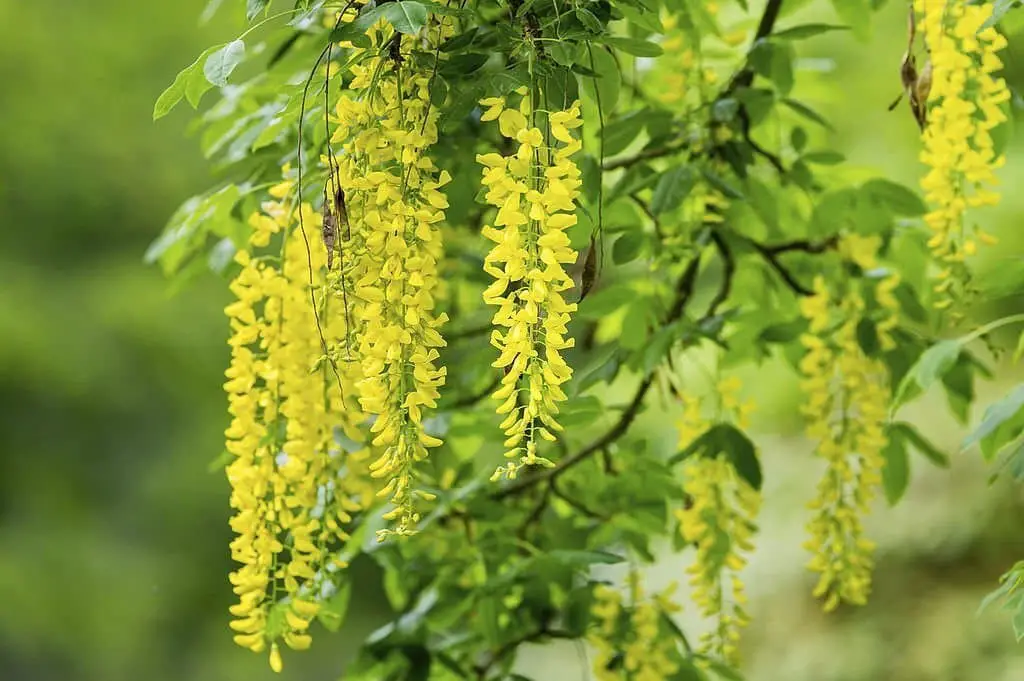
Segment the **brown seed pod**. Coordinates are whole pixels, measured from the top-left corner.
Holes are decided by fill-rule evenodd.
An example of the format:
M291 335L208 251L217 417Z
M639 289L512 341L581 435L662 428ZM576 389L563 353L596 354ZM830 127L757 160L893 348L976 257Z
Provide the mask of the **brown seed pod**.
M327 255L327 268L329 272L332 269L337 237L337 224L329 203L325 200L324 207L322 230L322 236Z
M344 229L344 234L343 239L347 241L351 238L351 230L348 217L344 191L338 182L334 198L334 208L337 218L338 226Z
M932 64L929 58L927 59L924 66L914 82L911 98L911 104L915 119L923 132L927 125L927 102L931 87L932 79Z

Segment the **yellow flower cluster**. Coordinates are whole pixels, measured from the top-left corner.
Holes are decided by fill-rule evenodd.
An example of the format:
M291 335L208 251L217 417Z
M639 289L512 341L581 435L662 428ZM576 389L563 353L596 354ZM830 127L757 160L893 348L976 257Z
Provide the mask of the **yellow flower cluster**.
M931 87L927 102L928 122L924 133L921 160L931 168L921 182L933 210L924 217L932 233L929 245L942 268L938 276L936 308L952 306L967 275L964 259L977 251L977 241L992 243L995 239L976 227L972 236L965 231L964 215L967 208L997 204L1000 195L989 188L998 182L993 171L1003 165L1005 158L996 156L991 130L1007 118L999 106L1010 99L1010 93L1003 79L994 75L1003 65L996 53L1007 46L1006 39L993 27L981 28L992 12L992 3L973 4L943 0L914 0L931 59Z
M554 465L536 453L539 439L554 441L561 426L556 422L557 403L567 398L561 387L572 375L560 352L573 346L573 339L566 339L566 326L577 305L566 302L562 294L574 285L563 266L578 259L565 230L576 223L575 204L581 183L579 170L571 158L582 146L570 131L583 125L578 102L567 110L546 113L546 132L535 124L538 114L524 89L520 108L506 108L505 98L484 99L484 120L498 120L501 134L518 142L518 150L507 157L493 152L476 157L484 167L482 184L487 188L486 201L499 209L493 223L482 228L482 235L496 244L485 258L484 269L495 281L484 291L484 302L496 306L491 343L501 352L493 364L506 372L493 398L502 401L496 412L506 416L502 424L509 463L497 469L494 478L514 478L523 465Z
M427 449L442 444L424 430L424 411L435 407L447 371L435 365L444 342L438 329L448 318L435 312L439 261L443 253L439 229L449 203L441 189L451 179L446 172L439 172L427 152L437 139L438 111L429 104L430 71L418 68L407 54L418 38L396 34L383 20L369 31L374 46L353 69L354 78L336 107L332 143L340 145L335 178L344 192L350 233L345 235L341 276L358 346L355 353L363 376L357 385L360 406L372 419L373 445L381 454L371 465L374 477L387 480L379 495L389 495L394 508L384 516L396 524L378 536L413 534L419 518L415 498L430 499L428 494L414 490L415 464L427 456ZM435 44L446 31L434 24L426 33Z
M696 558L688 570L694 599L702 615L714 620L713 628L702 635L700 646L701 652L717 656L729 664L738 665L740 630L750 622L744 607L747 602L744 585L739 574L747 562L746 555L754 548L751 539L757 528L754 521L761 504L760 494L739 475L731 462L720 454L717 458L690 457L684 465L684 491L688 498L688 507L676 511L683 539L696 545ZM739 401L740 380L731 376L719 382L717 388L718 402L715 422L731 418L739 428L746 428L754 404ZM684 449L713 424L702 415L700 399L683 396L684 412L680 425L680 447Z
M689 15L667 13L661 18L666 37L660 42L665 55L656 63L652 73L658 84L654 96L665 105L678 110L685 110L701 104L713 96L713 89L719 79L718 73L709 66L705 47L701 42L706 33L695 26ZM718 25L719 4L713 2L705 2L706 19L715 22L717 33L722 32ZM726 33L722 38L727 46L735 47L745 40L745 30ZM721 48L715 45L715 51L721 54Z
M808 568L821 574L814 595L825 599L824 606L828 612L842 603L864 604L869 593L874 544L865 537L862 521L881 481L882 453L887 441L884 431L890 394L888 369L881 361L866 356L858 338L858 327L867 314L864 296L851 285L843 295L834 296L821 275L814 280L814 294L801 300L800 308L810 327L800 340L807 351L800 364L805 403L801 410L808 420L807 435L817 443L817 453L828 465L819 483L815 500L809 505L814 513L808 527L811 536L804 546L814 554ZM889 333L898 321L898 305L891 291L899 281L894 274L875 285L874 296L885 317L876 324L881 347L894 346ZM839 250L865 268L874 267L877 237L868 242L858 237L846 237Z
M597 585L594 590L594 600L591 610L594 622L586 638L595 647L594 673L598 681L662 681L679 670L671 634L666 631L661 619L681 610L671 597L678 586L672 583L666 590L652 598L645 598L636 573L630 575L631 607L624 607L622 594L607 585Z
M229 524L237 535L231 544L232 558L242 566L229 576L240 601L230 608L236 643L258 652L270 645L270 663L277 672L281 667L278 637L293 649L305 649L312 640L306 631L319 606L316 599L324 586L327 572L341 567L329 557L348 538L344 528L360 505L350 495L339 475L340 467L358 462L341 456L334 443L334 430L339 427L353 440L360 438L353 415L344 408L341 383L325 365L309 370L322 351L309 293L308 257L301 232L294 227L298 215L281 201L269 201L250 220L252 249L267 247L276 233L284 232L280 255L255 257L244 249L235 256L241 270L229 287L237 299L224 310L230 319L232 357L225 385L232 419L226 434L227 450L233 457L226 471L232 487L231 506L236 511ZM272 197L283 200L293 189L290 180L271 188ZM318 218L307 204L303 206L303 219L315 225ZM317 270L324 264L321 253L313 263Z

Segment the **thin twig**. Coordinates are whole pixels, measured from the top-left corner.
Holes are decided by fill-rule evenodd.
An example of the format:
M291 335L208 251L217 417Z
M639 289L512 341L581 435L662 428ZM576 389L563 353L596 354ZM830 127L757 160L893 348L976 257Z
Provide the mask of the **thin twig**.
M730 248L722 235L717 230L711 230L711 237L722 258L723 266L723 278L721 286L709 305L705 317L713 317L719 308L729 297L731 290L733 278L736 268L735 259Z
M821 253L833 248L838 243L838 236L833 236L821 242L812 242L808 240L797 240L775 244L762 246L764 250L773 254L779 254L794 251L809 253Z
M803 296L808 296L813 295L813 291L804 286L799 282L795 278L789 270L784 267L777 257L778 253L773 251L756 241L750 240L749 242L777 273L790 289L796 293Z

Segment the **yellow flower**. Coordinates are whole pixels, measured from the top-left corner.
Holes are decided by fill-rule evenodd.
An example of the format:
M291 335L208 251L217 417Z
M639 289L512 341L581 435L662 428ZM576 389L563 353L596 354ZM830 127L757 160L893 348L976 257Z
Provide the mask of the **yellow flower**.
M865 604L870 587L873 545L864 535L861 517L869 512L870 504L880 483L886 437L884 432L890 395L888 371L883 363L866 356L860 345L857 330L865 308L864 301L855 289L838 299L831 297L820 276L815 283L817 303L803 306L804 315L811 321L813 331L800 339L808 351L800 364L805 404L801 411L808 418L807 436L817 442L817 454L828 463L826 471L819 483L816 498L810 505L813 515L808 527L811 537L804 545L814 556L807 567L821 575L813 595L824 599L825 610L832 610L841 603ZM897 281L891 278L880 283L877 298L882 308L893 309L890 291ZM887 337L880 325L879 334L885 346ZM838 320L838 327L831 331L833 319Z
M748 624L745 589L739 573L746 564L746 556L753 548L752 537L757 528L754 521L760 507L760 494L740 476L731 462L719 454L718 458L691 457L683 464L684 486L688 506L676 511L682 537L697 548L695 559L688 569L693 598L703 616L713 620L714 626L700 638L700 652L717 656L732 664L738 664L740 629ZM733 420L742 428L752 407L750 403L741 403L738 396L742 386L738 377L730 376L717 383L718 403L714 420L705 420L701 413L699 400L689 396L683 396L684 412L680 424L680 448L685 448L717 421Z
M301 232L296 226L297 212L289 212L287 194L282 202L267 202L249 222L260 229L273 224L286 233L280 257L253 258L249 252L240 250L235 259L243 267L229 288L237 299L224 309L230 320L232 360L225 377L232 421L225 433L227 451L234 456L226 471L232 487L231 505L235 512L229 523L236 536L231 543L232 558L242 565L229 576L239 600L230 609L236 643L257 652L271 645L271 666L279 670L282 661L275 640L282 635L288 644L302 641L317 604L298 601L278 625L271 625L271 612L308 589L320 590L322 569L347 538L345 528L351 503L346 481L337 481L344 458L332 455L335 429L341 428L354 439L359 437L355 425L361 416L341 407L343 387L325 363L309 371L323 351L309 295L308 257ZM302 207L304 223L318 230L317 217L308 205ZM320 272L326 254L312 253L314 270ZM252 248L267 243L261 239L250 239ZM338 326L328 326L328 335Z
M561 387L573 373L559 353L573 345L573 340L566 338L568 322L577 305L564 301L563 293L574 285L563 266L577 259L565 231L576 223L575 204L581 182L580 171L565 152L579 143L567 133L581 125L579 105L575 103L569 110L552 113L548 123L559 128L560 144L553 149L544 148L544 136L538 128L526 128L526 117L514 109L506 109L498 120L503 134L522 142L514 156L504 157L494 153L479 155L476 160L484 166L483 179L487 202L498 208L493 225L485 225L481 233L495 245L485 258L484 269L495 281L484 291L484 302L496 307L491 343L500 351L493 365L506 373L493 397L501 402L496 411L505 417L501 425L505 435L506 457L513 460L496 471L494 477L515 477L522 465L554 465L537 453L540 440L553 441L561 427L556 421L557 403L567 398Z
M637 573L632 573L629 578L630 606L624 606L622 595L611 587L601 584L595 587L591 611L593 622L586 638L596 650L593 668L595 676L599 681L616 681L629 678L634 681L661 681L675 674L680 669L672 637L663 629L662 618L670 615L680 609L672 601L672 596L677 587L674 583L652 598L645 598Z
M915 0L914 4L930 53L932 71L931 86L927 102L927 126L923 133L921 159L930 169L920 182L932 209L923 219L933 234L928 244L941 269L952 269L955 276L936 288L935 306L940 309L948 308L965 294L969 272L964 259L976 253L976 241L968 235L964 223L967 208L997 204L1000 195L988 188L998 183L994 171L1003 165L1004 158L995 154L991 130L1007 118L999 106L1010 99L1010 93L1003 79L992 75L1003 66L996 53L1006 46L1006 40L994 27L980 28L993 12L991 3L951 3L944 0ZM974 227L975 237L984 243L987 237Z
M505 105L505 97L493 97L481 100L480 104L488 109L481 114L481 121L490 121L498 118L504 109Z
M353 70L357 78L337 104L332 139L338 146L338 180L345 192L351 234L345 244L346 257L340 277L354 325L355 355L362 377L357 386L360 408L374 418L370 431L377 458L369 464L370 476L383 482L376 494L388 498L395 508L384 515L395 525L378 533L378 537L412 534L420 517L416 501L427 497L415 490L416 466L440 441L425 431L426 414L435 407L447 372L436 364L444 341L439 331L447 316L435 312L440 285L437 265L442 257L441 226L448 203L442 188L452 178L437 169L427 152L437 139L438 109L429 105L430 70L384 64L392 57L375 48ZM497 98L487 101L488 115L497 116L504 102ZM394 33L386 27L375 38L375 45L384 45ZM444 32L443 24L429 33L434 41ZM414 38L405 36L403 50L411 49Z

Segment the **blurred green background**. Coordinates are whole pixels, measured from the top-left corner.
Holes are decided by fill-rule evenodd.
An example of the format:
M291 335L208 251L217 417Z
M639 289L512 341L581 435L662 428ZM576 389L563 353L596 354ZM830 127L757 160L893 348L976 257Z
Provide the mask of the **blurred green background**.
M164 86L207 45L224 41L239 28L230 11L199 27L205 0L130 3L117 0L24 2L0 0L0 222L0 415L0 678L21 681L217 680L270 678L265 659L234 647L228 629L227 482L206 466L217 455L226 419L220 385L226 360L225 284L208 274L173 296L159 270L142 264L142 254L179 202L211 181L195 140L185 140L186 112L152 124L152 103ZM986 484L987 471L976 453L955 454L953 472L934 470L918 458L906 504L872 519L882 547L874 601L865 609L826 618L817 613L802 566L802 501L813 493L809 446L793 434L763 438L769 501L749 580L755 617L747 642L751 679L806 681L1024 679L1024 649L1015 646L1007 619L996 614L975 618L976 603L1012 561L1024 556L1020 493ZM904 33L902 3L890 2L878 18L870 46L832 38L807 45L805 94L837 123L832 142L855 162L913 185L918 176L916 131L910 113L885 111L899 88L897 70ZM310 653L289 656L283 679L337 679L344 657L375 619L379 601L373 588L351 609L352 628L332 638L322 633ZM988 257L988 271L1019 274L1024 240L1014 217L1024 211L1024 194L1011 191L992 217L1005 246ZM793 422L796 383L785 370L770 367L750 374L747 385L773 385L759 395L763 423ZM952 451L961 437L937 396L911 410ZM578 670L577 652L553 647L524 655L524 667L543 672ZM683 577L680 559L669 557L649 577L657 584ZM1003 174L1007 187L1019 186L1024 177L1019 141ZM1011 75L1019 82L1024 43L1017 40L1008 57ZM1003 371L998 382L981 390L985 400L999 396L1015 377ZM835 20L828 6L805 11L807 19Z

